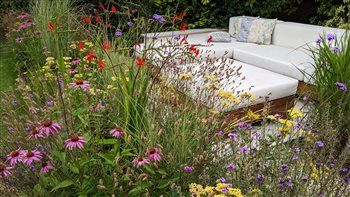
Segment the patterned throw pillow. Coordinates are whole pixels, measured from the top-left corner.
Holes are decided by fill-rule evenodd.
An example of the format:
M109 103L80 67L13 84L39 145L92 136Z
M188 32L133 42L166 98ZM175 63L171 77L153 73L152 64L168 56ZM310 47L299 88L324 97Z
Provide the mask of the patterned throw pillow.
M235 38L236 38L239 33L240 29L242 25L243 18L247 19L254 20L259 18L259 16L255 17L251 16L237 16L239 17L234 17L235 19L234 18L231 24L230 23L231 27L230 28L232 32L231 31L231 36Z
M229 33L225 32L213 32L208 34L210 35L208 36L212 36L212 41L215 42L231 42L231 38Z
M237 41L243 42L247 42L261 44L271 44L271 39L272 35L277 19L266 19L260 18L256 19L248 18L243 17L243 18L240 30L237 36Z

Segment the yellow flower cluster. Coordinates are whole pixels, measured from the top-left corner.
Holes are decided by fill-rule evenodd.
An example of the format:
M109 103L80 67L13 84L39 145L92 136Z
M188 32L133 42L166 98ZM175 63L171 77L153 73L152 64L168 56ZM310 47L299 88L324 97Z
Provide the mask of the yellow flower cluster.
M249 110L247 113L246 118L249 120L256 120L260 119L261 116L259 114L252 112L254 111Z
M220 90L218 93L218 94L220 97L225 99L226 100L222 101L222 105L225 106L229 106L231 102L232 103L238 104L242 101L240 100L233 95L233 92L229 91Z
M182 74L178 77L181 79L185 79L183 80L190 79L193 77L192 74L188 73L183 73L185 74Z
M303 114L302 113L299 109L295 108L293 108L287 111L290 117L293 118L297 118L302 117Z
M292 127L295 125L295 122L290 120L284 119L280 118L282 119L279 119L279 121L282 125L283 123L283 126Z
M219 182L215 187L210 186L206 186L205 188L201 185L200 184L192 183L189 186L189 192L190 192L192 196L200 197L201 196L205 196L224 197L230 196L235 197L244 197L240 189L236 188L232 188L230 184L223 183Z

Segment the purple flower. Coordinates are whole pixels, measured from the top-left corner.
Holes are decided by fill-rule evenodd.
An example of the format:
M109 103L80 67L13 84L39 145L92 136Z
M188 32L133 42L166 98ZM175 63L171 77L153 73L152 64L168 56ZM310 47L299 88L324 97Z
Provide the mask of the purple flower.
M308 101L308 97L306 96L304 96L303 99L303 101Z
M293 161L295 161L299 159L300 158L296 155L295 154L292 158Z
M53 106L54 105L54 101L50 100L48 100L47 103L48 106Z
M334 46L332 49L334 53L339 53L340 52L340 48L338 46Z
M172 38L176 41L180 40L181 36L180 35L176 35Z
M128 23L127 21L127 25L130 27L131 27L135 24L133 22L129 21Z
M346 85L340 82L336 82L335 84L340 90L345 92L346 90L347 92L347 88Z
M302 125L302 123L298 121L298 122L295 123L294 127L296 128L300 128Z
M20 37L19 37L15 39L16 43L22 43L24 39Z
M300 148L295 148L294 152L295 151L297 153L301 152L300 151Z
M350 177L346 177L343 179L345 183L349 183L350 181Z
M163 16L157 14L153 14L152 18L160 22L161 23L165 22L166 21Z
M226 182L226 179L223 177L220 178L216 181L218 182L222 182L222 183Z
M264 175L262 174L258 174L256 177L256 183L258 184L262 184L264 181Z
M251 149L247 146L244 146L240 148L239 151L243 153L249 152L250 150Z
M261 133L260 132L256 132L252 134L251 137L253 139L257 139L261 138Z
M228 171L232 171L237 167L232 163L231 163L227 165L226 168Z
M326 197L322 194L321 194L317 197Z
M318 170L321 166L321 163L322 162L318 161L316 163L316 167Z
M317 38L315 42L318 44L319 44L323 41L322 38Z
M222 130L218 131L217 134L221 136L224 135L224 131Z
M346 173L350 170L346 167L345 167L343 168L342 168L341 172Z
M115 31L115 36L117 37L121 37L123 33L122 34L122 30L118 29Z
M227 187L224 187L221 192L225 194L229 192L228 191Z
M269 168L269 163L265 163L264 166L265 168Z
M301 179L303 182L307 182L308 176L305 175L301 177Z
M281 171L282 173L286 173L290 170L289 169L288 165L284 164L281 166Z
M153 40L157 40L159 38L155 35L153 36L152 37Z
M15 107L18 105L18 101L15 100L14 102L13 100L11 104Z
M77 59L73 59L71 62L72 65L76 65L81 63L81 60Z
M331 167L329 168L333 168L335 165L335 163L334 162L330 162L329 166Z
M323 149L324 145L323 141L320 140L316 142L316 144L317 148L321 149L322 147Z
M237 140L238 135L234 132L232 132L228 134L228 137L233 138L235 140Z
M190 166L184 166L184 171L187 172L192 172L193 170L194 169Z
M326 37L327 40L330 41L335 40L336 39L336 35L334 34L327 34Z
M277 113L273 116L277 119L281 118L281 115Z
M239 122L237 126L239 130L240 129L241 129L245 127L246 123L244 122Z
M279 179L278 183L278 187L279 189L283 189L289 187L293 186L292 185L292 180L290 179L284 179L286 180L282 179Z

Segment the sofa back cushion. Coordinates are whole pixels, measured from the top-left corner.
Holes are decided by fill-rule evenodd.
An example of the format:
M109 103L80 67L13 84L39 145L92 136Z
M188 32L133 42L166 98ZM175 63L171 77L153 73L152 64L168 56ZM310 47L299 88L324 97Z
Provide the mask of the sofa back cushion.
M256 19L260 17L244 16L234 16L236 17L231 17L229 21L229 33L232 37L236 38L239 32L242 25L242 19L245 18L249 20L250 18L251 20Z
M245 42L261 44L271 44L271 39L272 35L277 19L267 19L263 18L251 19L246 20L245 16L242 21L242 24L240 30L236 39L241 42Z
M345 31L344 29L340 29L320 26L304 24L299 23L287 22L283 22L281 23L276 23L276 25L272 37L272 44L287 47L296 49L297 48L302 48L306 49L310 46L315 46L315 40L321 36L319 35L327 34L331 34L329 33L335 34L340 39Z

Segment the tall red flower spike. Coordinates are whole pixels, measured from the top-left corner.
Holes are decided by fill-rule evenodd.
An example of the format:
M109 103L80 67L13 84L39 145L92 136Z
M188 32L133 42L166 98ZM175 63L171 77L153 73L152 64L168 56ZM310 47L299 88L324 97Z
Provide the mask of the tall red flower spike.
M99 7L102 11L103 10L106 8L104 6L100 1L99 6Z
M207 41L208 46L211 42L213 42L213 38L214 37L210 36Z
M84 45L80 40L78 46L80 50L83 50L84 49Z
M113 4L111 7L111 12L115 14L117 13L117 10L115 6Z
M90 22L90 18L91 20L92 16L91 14L89 19L85 14L83 17L83 21L87 24L91 23Z
M180 44L185 43L183 44L188 44L187 39L188 35L184 35L184 37L180 40Z
M187 26L183 21L180 26L180 31L185 31L187 27Z
M93 53L92 49L86 57L87 62L88 61L92 61L95 57L94 52Z
M172 21L175 22L178 20L178 14L176 14L172 17Z
M183 20L186 15L186 11L182 12L180 15L180 19Z
M137 66L139 67L143 67L144 65L144 63L142 59L138 56L137 57Z
M104 41L103 44L102 48L104 49L102 50L110 50L111 48L111 43L109 40L108 42Z
M95 20L96 23L101 23L102 21L101 17L99 16L97 16Z
M52 21L48 21L47 25L50 31L54 32L55 31L54 27L51 22Z
M100 70L101 68L101 70L105 68L105 64L101 58L99 58L98 61L98 66Z

